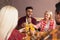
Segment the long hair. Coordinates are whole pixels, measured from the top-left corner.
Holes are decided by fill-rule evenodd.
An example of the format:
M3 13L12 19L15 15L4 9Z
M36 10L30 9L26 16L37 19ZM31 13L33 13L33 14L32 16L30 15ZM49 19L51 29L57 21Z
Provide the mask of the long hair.
M0 10L0 38L1 36L3 40L5 40L6 36L8 38L15 27L16 27L18 19L18 10L14 7L9 5L4 7Z
M53 16L52 11L49 10L44 13L47 13L49 14L49 20L54 19L52 18Z

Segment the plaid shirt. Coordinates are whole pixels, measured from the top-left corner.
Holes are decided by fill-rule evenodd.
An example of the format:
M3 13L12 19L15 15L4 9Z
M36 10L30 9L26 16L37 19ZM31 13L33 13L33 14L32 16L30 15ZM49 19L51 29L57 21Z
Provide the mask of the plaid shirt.
M34 26L37 28L39 28L40 26L41 30L42 31L46 30L44 29L49 30L55 29L55 21L53 20L49 20L48 24L47 22L46 24L45 20L41 20L37 25ZM47 27L48 29L45 28Z

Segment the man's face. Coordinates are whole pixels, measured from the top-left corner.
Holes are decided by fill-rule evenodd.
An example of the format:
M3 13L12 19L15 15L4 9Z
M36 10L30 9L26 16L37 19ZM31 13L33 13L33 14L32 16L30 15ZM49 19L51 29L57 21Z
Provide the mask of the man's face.
M56 12L55 15L56 24L59 25L60 25L60 12Z
M31 9L27 9L26 12L26 16L31 17L33 13L33 10Z

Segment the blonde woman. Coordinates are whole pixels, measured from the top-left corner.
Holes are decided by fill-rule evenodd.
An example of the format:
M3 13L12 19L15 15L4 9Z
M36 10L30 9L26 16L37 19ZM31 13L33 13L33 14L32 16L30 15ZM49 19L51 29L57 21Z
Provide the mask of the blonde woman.
M14 28L16 27L18 19L18 12L16 8L12 6L8 5L6 7L5 5L2 9L1 7L0 14L0 36L2 39L3 40L8 40L8 39L10 36Z
M55 22L53 18L51 17L53 16L51 11L45 11L44 15L44 19L42 19L36 26L35 24L35 28L38 28L36 29L41 28L40 30L42 31L46 31L55 29Z

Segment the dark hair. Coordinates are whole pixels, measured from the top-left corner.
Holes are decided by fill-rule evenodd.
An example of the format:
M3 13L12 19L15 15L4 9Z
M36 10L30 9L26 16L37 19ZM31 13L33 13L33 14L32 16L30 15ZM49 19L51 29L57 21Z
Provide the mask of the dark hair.
M56 3L55 8L56 6L56 12L59 12L60 10L60 2Z
M33 10L33 7L29 6L30 7L26 7L26 10L31 9Z

